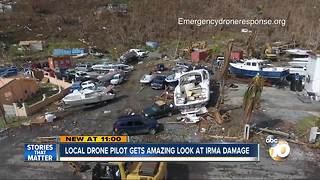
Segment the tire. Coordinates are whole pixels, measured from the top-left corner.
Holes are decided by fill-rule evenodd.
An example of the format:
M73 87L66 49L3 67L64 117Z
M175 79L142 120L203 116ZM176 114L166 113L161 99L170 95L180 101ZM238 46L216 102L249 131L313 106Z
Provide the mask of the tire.
M156 130L153 128L149 130L149 134L153 135L156 134Z

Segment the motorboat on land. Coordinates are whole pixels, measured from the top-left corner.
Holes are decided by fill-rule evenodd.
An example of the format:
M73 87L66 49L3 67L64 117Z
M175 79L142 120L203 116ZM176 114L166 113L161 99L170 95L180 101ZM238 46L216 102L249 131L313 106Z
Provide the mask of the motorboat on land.
M181 113L183 114L198 113L201 109L203 107L209 102L210 96L210 76L208 71L204 69L196 69L198 70L194 70L187 72L183 73L180 77L178 81L178 85L175 87L174 94L174 103L177 108L180 109Z
M254 77L258 74L263 77L267 79L279 80L283 80L285 77L289 75L289 70L288 68L280 67L275 67L269 64L267 64L268 60L254 59L249 59L244 61L244 63L230 63L230 68L229 68L231 73L236 75L237 76L250 77Z
M97 64L92 66L92 69L95 71L108 71L117 69L122 70L125 72L127 72L132 71L134 67L130 65L122 64L116 64L108 63L105 63L101 64Z
M308 61L291 61L289 62L288 63L288 64L294 67L306 67L308 63Z
M63 101L65 105L72 106L76 106L92 104L102 102L113 99L115 96L115 95L112 90L113 86L104 87L102 86L95 86L94 88L90 87L88 88L84 88L78 91L74 91L70 94L66 95L62 100Z
M102 74L97 77L97 79L100 83L104 84L108 84L114 76L114 75L119 74L124 74L124 72L120 70L116 69L116 70L109 71L108 73Z
M306 66L308 62L310 53L312 53L312 51L310 50L308 50L296 48L294 49L289 49L284 51L288 54L292 61L288 62L290 65L298 67L306 67Z
M310 52L312 52L311 50L307 50L298 48L293 48L295 49L290 49L284 50L287 54L295 57L301 57L299 58L304 57L308 57Z

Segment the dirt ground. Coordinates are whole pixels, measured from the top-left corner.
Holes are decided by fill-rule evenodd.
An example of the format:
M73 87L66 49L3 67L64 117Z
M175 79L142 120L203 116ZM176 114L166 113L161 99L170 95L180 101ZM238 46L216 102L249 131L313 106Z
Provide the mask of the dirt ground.
M50 163L37 163L23 162L23 144L29 142L33 142L36 137L56 136L61 135L108 135L112 133L112 126L117 117L124 114L125 108L130 108L139 113L145 107L151 105L155 96L159 95L162 91L156 90L152 90L149 86L142 89L138 82L141 77L145 72L148 63L135 65L135 70L129 75L127 81L123 84L115 88L117 92L117 98L111 102L101 105L71 112L63 118L52 123L29 127L22 127L9 130L2 134L0 142L0 159L2 160L0 164L0 179L90 179L89 173L74 174L71 168L65 163L58 162ZM311 150L307 147L290 143L291 153L285 162L277 162L272 160L267 153L267 149L264 145L265 135L254 136L256 137L251 141L261 143L261 162L172 162L168 163L168 179L220 179L224 178L279 179L304 178L314 178L318 177L320 171L319 150ZM294 98L295 94L287 90L280 90L273 87L267 87L263 93L261 107L261 111L254 113L253 121L261 127L268 127L273 128L282 123L287 123L294 124L306 116L320 112L320 104L304 104ZM188 124L176 123L177 114L176 115L158 120L163 124L164 130L160 132L156 136L148 135L134 136L130 138L131 142L205 142L212 143L216 142L227 141L222 139L212 139L203 134L198 131L198 125L194 124ZM225 104L234 106L241 105L242 101L242 96L246 86L242 84L237 84L238 88L226 90ZM240 122L241 109L231 110L231 121L226 123L226 127L231 126L239 126Z

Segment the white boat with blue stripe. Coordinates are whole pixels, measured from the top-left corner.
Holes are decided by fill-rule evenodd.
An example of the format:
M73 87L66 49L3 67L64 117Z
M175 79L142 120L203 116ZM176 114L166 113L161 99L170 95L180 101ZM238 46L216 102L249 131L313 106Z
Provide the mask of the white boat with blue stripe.
M254 77L258 74L263 77L267 79L280 80L284 80L285 77L289 75L289 69L287 68L279 67L275 67L269 64L267 64L268 62L267 60L255 59L249 59L244 61L244 63L230 63L230 71L231 73L237 75L235 76L250 77Z

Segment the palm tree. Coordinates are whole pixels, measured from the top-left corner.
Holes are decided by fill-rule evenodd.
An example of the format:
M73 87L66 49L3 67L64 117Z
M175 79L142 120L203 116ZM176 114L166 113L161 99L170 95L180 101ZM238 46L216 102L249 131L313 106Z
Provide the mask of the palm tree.
M5 111L3 107L3 105L0 101L0 118L4 119L3 120L4 126L8 125L7 124L5 113Z
M245 124L249 124L249 122L250 122L253 110L259 105L262 91L263 90L264 82L265 81L264 78L258 75L254 77L250 83L244 95L243 101L244 115L243 123Z

